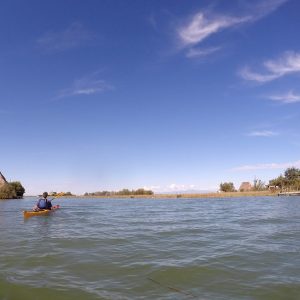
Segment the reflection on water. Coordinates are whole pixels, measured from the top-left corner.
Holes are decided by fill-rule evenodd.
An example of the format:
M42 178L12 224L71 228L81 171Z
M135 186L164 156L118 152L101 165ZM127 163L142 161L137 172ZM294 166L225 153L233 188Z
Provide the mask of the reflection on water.
M0 299L155 299L299 299L300 291L300 197L268 197L262 198L155 200L149 199L66 199L56 200L63 208L49 216L35 217L23 220L22 209L30 209L34 203L35 199L0 201Z

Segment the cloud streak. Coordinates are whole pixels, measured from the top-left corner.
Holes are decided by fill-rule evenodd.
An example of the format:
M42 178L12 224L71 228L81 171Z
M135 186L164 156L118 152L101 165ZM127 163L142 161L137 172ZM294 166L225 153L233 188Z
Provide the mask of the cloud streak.
M210 47L208 48L202 48L204 49L198 48L192 48L187 51L186 56L186 57L191 58L198 58L205 57L214 53L220 50L222 48L220 47Z
M286 104L290 104L300 102L300 94L295 94L294 91L291 90L286 93L287 94L275 95L269 96L268 98L274 101L281 102L279 103Z
M81 46L87 43L95 38L95 35L84 28L82 24L78 23L73 23L64 30L55 32L51 31L46 33L37 40L38 46L48 53L59 52L67 50Z
M55 98L55 100L56 100L68 97L77 96L83 95L88 96L101 93L107 91L114 89L114 87L105 81L105 80L97 78L97 74L93 74L93 75L81 78L74 81L71 87L61 90Z
M268 163L264 164L246 165L237 167L232 169L232 171L247 171L264 170L283 169L291 167L300 167L300 160L298 160L298 161L282 163Z
M260 131L254 131L249 133L248 136L255 137L270 137L277 136L278 134L278 133L273 131L267 130L262 130Z
M249 67L244 67L239 73L242 78L246 80L259 82L260 83L265 83L279 78L287 75L300 72L300 53L292 51L286 51L280 56L276 59L272 60L268 60L263 63L263 71L261 73L252 71Z

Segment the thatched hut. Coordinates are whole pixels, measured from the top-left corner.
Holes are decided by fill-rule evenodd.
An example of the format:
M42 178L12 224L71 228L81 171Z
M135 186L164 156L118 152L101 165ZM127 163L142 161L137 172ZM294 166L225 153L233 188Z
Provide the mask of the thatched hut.
M244 192L251 191L252 190L252 186L250 182L242 182L242 184L240 186L239 190L240 192Z
M0 171L0 187L1 187L6 184L8 183L6 179L2 173Z

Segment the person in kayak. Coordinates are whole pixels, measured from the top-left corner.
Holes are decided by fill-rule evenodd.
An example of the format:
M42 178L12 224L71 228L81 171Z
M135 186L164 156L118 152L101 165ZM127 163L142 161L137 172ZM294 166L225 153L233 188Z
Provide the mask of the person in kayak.
M51 200L49 200L47 199L48 195L47 191L46 193L45 191L42 196L43 197L39 199L34 209L35 210L51 210L52 206Z

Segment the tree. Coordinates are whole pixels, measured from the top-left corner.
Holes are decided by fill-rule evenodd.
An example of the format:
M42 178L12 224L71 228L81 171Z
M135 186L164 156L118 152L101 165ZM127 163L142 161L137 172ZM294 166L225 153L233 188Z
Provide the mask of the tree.
M133 194L138 195L151 195L154 193L150 190L146 190L142 188L140 188L138 189L134 191L133 190Z
M220 191L227 192L234 192L236 191L233 183L231 182L223 182L225 183L221 183L220 186Z
M73 196L73 194L69 191L63 194L65 195L62 196Z
M254 179L253 188L254 191L261 191L265 190L266 187L264 182L258 179Z
M17 195L15 190L13 186L7 183L8 184L4 184L0 189L0 199L13 199L17 198Z
M17 198L23 198L24 192L25 194L25 189L19 181L14 181L16 182L10 182L9 184L14 190Z
M287 183L286 178L281 175L280 176L276 178L269 181L269 185L273 186L277 186L282 190Z
M292 168L287 168L285 172L284 173L285 178L290 181L293 181L297 179L300 179L300 169L294 168L296 167L290 167Z
M130 189L122 189L121 191L117 192L117 194L122 195L129 195L132 193L128 190Z
M269 181L269 185L272 185L277 186L282 190L299 190L300 188L300 169L294 168L296 167L290 167L292 168L287 168L284 173L284 175L281 175L278 177Z

